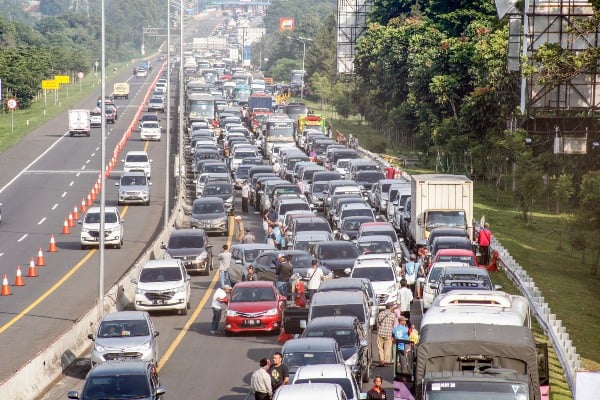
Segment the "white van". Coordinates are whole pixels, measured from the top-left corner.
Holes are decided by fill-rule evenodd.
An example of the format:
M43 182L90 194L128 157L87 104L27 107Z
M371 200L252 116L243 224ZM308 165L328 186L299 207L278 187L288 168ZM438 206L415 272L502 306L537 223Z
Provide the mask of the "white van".
M476 323L492 325L502 325L525 326L530 327L531 323L529 306L527 299L521 296L511 295L501 291L481 290L455 290L438 296L423 317L421 324L421 329L428 324L453 324Z
M148 155L145 151L128 151L123 160L121 160L124 164L123 171L125 172L138 171L144 171L149 179L151 176L151 167L150 165L152 161Z
M300 366L293 377L292 386L299 385L308 384L312 385L320 383L337 384L341 386L348 400L353 400L366 399L366 393L361 393L360 388L355 379L349 366L340 364L317 364L313 365ZM320 400L323 398L319 396L318 399ZM311 398L307 396L306 398Z
M273 400L304 400L308 399L331 400L347 400L345 393L340 385L327 383L305 383L307 384L286 385L282 386L274 393Z

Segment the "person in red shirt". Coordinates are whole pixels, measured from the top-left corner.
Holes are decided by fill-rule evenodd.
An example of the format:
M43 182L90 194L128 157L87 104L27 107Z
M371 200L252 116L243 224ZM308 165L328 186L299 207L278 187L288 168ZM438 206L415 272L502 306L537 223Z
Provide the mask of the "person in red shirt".
M375 376L373 381L374 385L367 393L367 400L374 400L387 399L387 396L385 391L382 387L382 377L380 376Z
M393 179L395 174L395 168L391 166L385 168L386 175L386 179Z
M480 230L478 234L478 242L479 248L481 255L481 263L485 266L489 265L490 253L490 246L491 242L492 234L489 228L489 223L485 222L483 229Z

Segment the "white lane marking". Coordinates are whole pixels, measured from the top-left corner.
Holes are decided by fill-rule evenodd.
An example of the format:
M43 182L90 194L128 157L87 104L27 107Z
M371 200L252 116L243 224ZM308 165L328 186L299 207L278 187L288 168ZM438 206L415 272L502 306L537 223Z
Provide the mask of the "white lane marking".
M54 204L54 207L53 205L52 210L55 210L58 206L58 204Z
M46 174L76 174L76 176L78 176L83 172L80 170L28 170L30 171L26 171L24 175ZM100 171L98 170L86 170L88 171L84 171L84 173L97 173Z
M29 234L24 234L21 238L16 241L19 242L20 242L25 239L28 235Z
M41 225L46 219L46 217L42 218L38 223L38 225Z
M68 192L65 191L65 193L64 191L61 197L64 198L67 194Z
M81 170L84 170L86 168L85 165L81 167Z
M89 160L86 160L85 164L86 162L86 164L90 163L90 159L87 159Z
M4 255L6 253L0 253L0 257Z
M94 157L96 153L95 152L91 154L91 157Z
M99 151L100 147L96 147L95 151Z
M77 177L79 177L81 173L79 172L78 172L74 175Z
M0 194L20 177L24 174L23 173L36 163L43 157L59 143L63 139L68 135L68 131L67 131L43 152L36 158L32 161L24 168L12 179L4 186L0 190Z
M69 185L69 186L73 186L74 182L75 181L71 181Z

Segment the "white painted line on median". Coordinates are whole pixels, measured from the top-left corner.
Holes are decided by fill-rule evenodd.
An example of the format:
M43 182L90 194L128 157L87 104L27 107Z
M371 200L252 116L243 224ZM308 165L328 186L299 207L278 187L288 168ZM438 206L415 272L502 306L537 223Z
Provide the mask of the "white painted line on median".
M24 234L21 238L16 241L19 242L20 242L25 239L28 235L29 234Z
M12 179L5 185L0 189L0 194L20 177L22 176L24 172L28 170L30 167L36 163L43 157L58 144L61 140L65 138L69 131L67 131L36 158L31 162L24 168Z
M46 219L46 217L42 218L38 223L38 225L41 225Z
M67 194L68 192L65 191L65 193L64 191L61 197L64 198Z
M54 204L54 207L53 205L52 210L55 210L58 206L58 204Z

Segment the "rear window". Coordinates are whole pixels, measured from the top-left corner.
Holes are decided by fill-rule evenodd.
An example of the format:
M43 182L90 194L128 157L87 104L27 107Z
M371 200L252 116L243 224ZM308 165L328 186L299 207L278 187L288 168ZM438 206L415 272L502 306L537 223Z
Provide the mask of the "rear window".
M193 205L193 214L197 214L224 213L225 211L222 202L200 202L202 203L197 203Z
M311 318L334 316L356 316L362 324L365 322L365 310L361 304L341 304L337 305L312 306Z
M293 384L312 383L326 383L339 384L342 388L348 399L354 398L354 395L351 380L342 378L324 378L316 377L318 378L302 379L297 379Z
M204 246L204 237L195 235L185 236L181 235L171 236L168 243L168 247L171 249L192 248L200 248Z
M146 155L127 155L125 161L128 162L148 162L148 156Z

